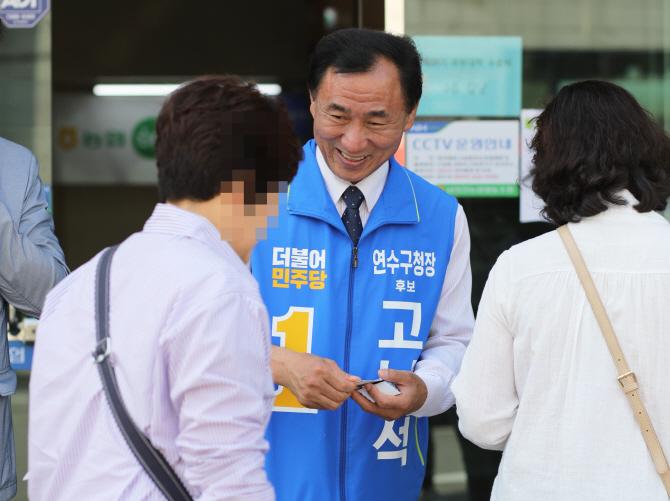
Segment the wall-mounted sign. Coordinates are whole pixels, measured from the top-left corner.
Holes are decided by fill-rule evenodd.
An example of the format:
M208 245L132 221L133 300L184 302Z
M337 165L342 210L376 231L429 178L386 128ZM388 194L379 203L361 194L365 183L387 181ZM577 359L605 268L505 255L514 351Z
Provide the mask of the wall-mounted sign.
M537 109L525 109L521 111L521 158L520 181L520 222L547 222L540 214L540 212L544 206L544 202L531 190L532 179L524 181L530 172L533 166L533 152L528 148L535 134L536 128L532 120L540 114L543 110Z
M516 197L519 193L517 182L519 171L519 120L460 120L458 121L417 121L407 133L405 140L405 155L407 168L418 174L428 181L443 188L447 192L458 197Z
M53 102L54 140L53 176L55 181L64 184L119 184L154 185L157 181L157 171L154 155L156 117L165 98L161 97L99 97L86 94L55 94Z
M522 37L420 36L413 37L423 60L422 64L424 81L423 92L417 115L423 117L518 117L521 109L522 57Z
M50 8L50 0L0 0L0 18L8 28L32 28L47 14Z
M30 370L31 368L34 348L34 345L29 345L20 340L8 340L10 361L12 369L17 370Z

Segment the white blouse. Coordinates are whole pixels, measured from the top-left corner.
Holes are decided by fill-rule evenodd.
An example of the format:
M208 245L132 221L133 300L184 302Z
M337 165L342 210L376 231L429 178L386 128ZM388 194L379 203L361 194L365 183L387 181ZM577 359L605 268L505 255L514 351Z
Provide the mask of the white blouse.
M479 309L473 338L464 359L461 371L453 384L462 435L481 447L505 451L490 500L520 501L583 500L667 501L668 497L656 470L628 400L618 382L616 368L572 264L558 234L554 231L515 246L501 255L490 274ZM569 225L595 283L631 370L636 374L642 399L666 455L670 460L670 224L656 212L640 214L631 207L637 201L625 190L628 206L612 207L600 214Z

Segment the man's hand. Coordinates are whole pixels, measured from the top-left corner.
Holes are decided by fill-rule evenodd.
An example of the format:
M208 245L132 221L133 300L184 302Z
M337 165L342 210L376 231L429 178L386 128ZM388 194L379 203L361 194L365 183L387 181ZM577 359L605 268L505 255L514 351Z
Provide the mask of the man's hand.
M422 379L411 371L402 371L390 369L381 369L378 373L380 378L395 383L401 394L393 396L385 395L372 384L366 384L365 388L368 393L377 403L373 403L356 391L352 395L352 399L366 412L374 414L388 421L395 420L416 411L422 407L427 397L427 388Z
M355 384L360 378L346 373L340 369L334 361L311 354L295 352L289 349L272 345L271 366L274 382L289 389L296 397L301 405L310 408L324 410L335 410L354 393L358 395Z

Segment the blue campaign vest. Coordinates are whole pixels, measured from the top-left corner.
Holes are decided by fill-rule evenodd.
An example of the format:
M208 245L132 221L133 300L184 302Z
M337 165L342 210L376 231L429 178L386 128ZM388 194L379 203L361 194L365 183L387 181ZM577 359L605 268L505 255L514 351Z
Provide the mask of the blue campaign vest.
M344 371L365 379L376 379L379 366L410 371L422 352L434 317L452 248L457 201L392 160L386 185L367 222L357 248L357 267L354 267L354 248L324 183L315 156L316 143L312 140L304 146L305 157L289 189L287 226L269 234L269 239L258 244L252 255L252 267L271 318L273 343L334 360ZM335 411L303 409L289 390L279 387L267 435L270 445L266 469L280 501L417 500L424 476L428 433L427 419L407 416L390 423L365 412L351 399Z

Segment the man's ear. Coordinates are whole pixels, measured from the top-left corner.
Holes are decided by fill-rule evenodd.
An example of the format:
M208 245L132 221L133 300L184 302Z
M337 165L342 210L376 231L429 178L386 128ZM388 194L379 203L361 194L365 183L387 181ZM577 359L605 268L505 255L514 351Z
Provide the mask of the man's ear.
M413 126L418 107L418 103L417 103L410 113L407 116L404 128L404 132L406 132Z
M309 91L310 99L310 112L314 120L315 116L316 108L314 95L313 95L311 91Z

